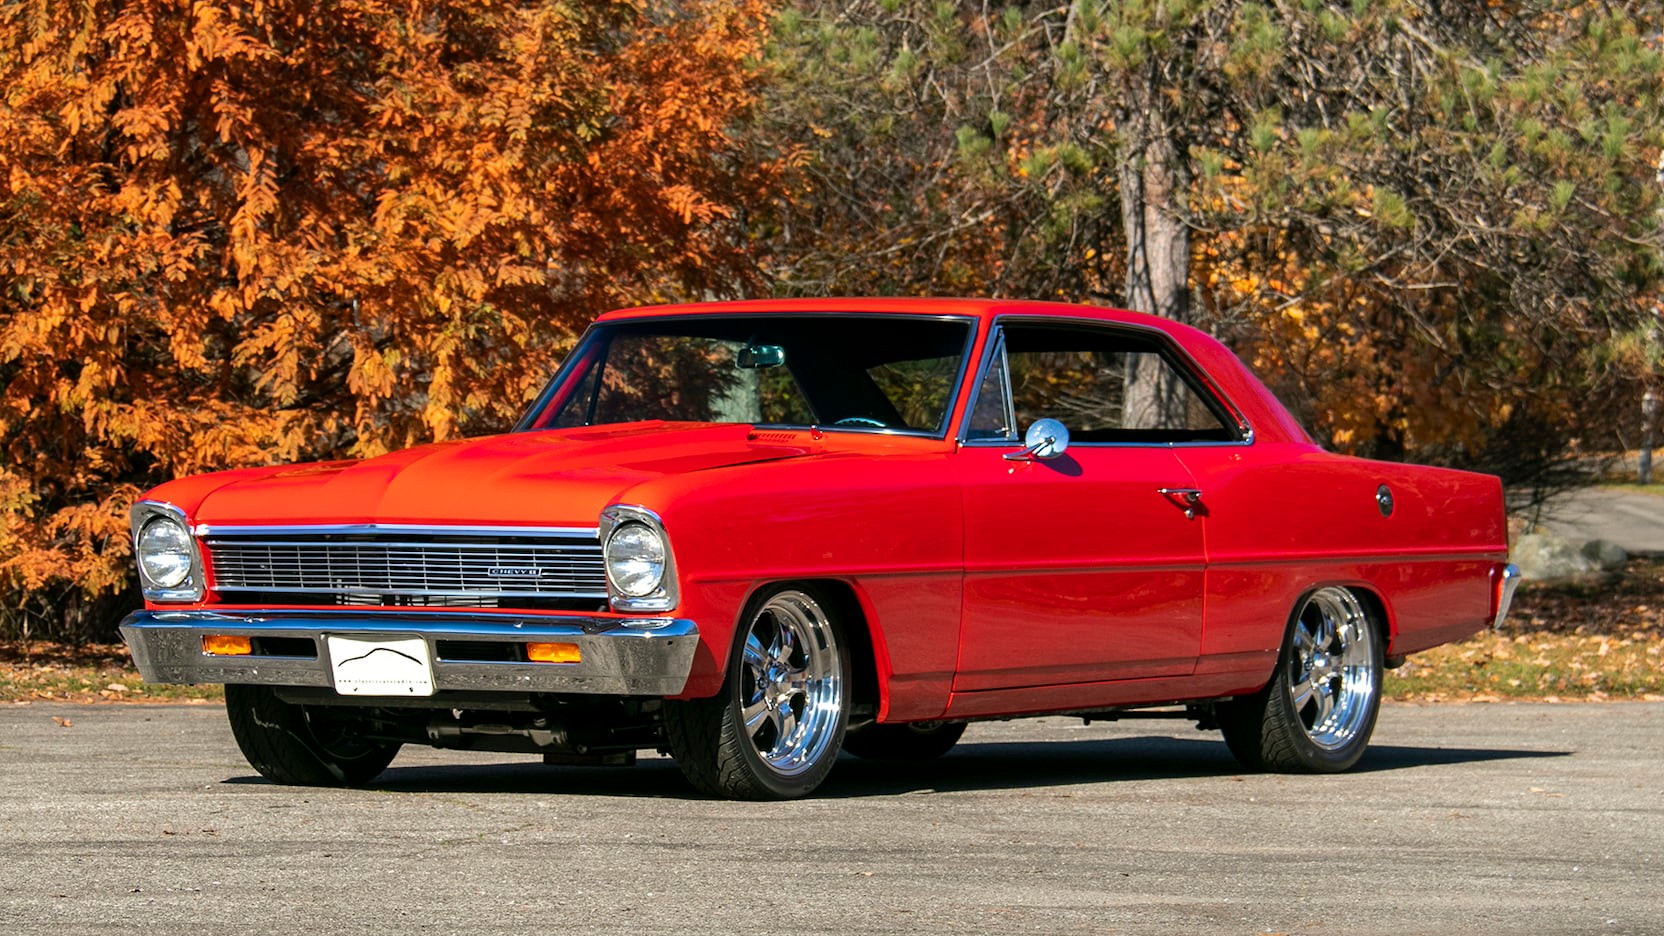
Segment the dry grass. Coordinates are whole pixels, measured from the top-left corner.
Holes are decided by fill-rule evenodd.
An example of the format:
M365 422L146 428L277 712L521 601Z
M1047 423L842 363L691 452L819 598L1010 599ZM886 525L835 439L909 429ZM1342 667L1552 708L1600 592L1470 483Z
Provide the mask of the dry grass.
M1504 629L1414 655L1404 666L1387 674L1385 691L1390 698L1424 701L1664 699L1664 560L1633 559L1622 573L1565 585L1523 585ZM219 686L174 686L143 683L120 643L76 647L32 641L28 644L0 643L0 703L42 700L89 702L202 702L222 699Z
M1664 658L1660 658L1664 640L1657 634L1613 638L1596 636L1488 633L1461 643L1443 646L1413 656L1403 667L1386 675L1386 690L1388 697L1426 701L1463 700L1540 699L1546 701L1636 699L1664 702Z
M26 643L0 643L0 702L51 701L95 702L193 702L216 701L224 697L220 686L182 686L145 683L141 680L124 646L120 644L95 644L76 646L35 641Z

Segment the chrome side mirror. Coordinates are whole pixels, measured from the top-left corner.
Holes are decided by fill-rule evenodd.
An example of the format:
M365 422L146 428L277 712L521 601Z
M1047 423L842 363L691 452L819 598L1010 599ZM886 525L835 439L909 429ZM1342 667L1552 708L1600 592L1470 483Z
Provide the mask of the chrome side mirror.
M1069 432L1065 425L1056 419L1042 417L1031 424L1024 435L1024 449L1018 452L1004 454L1004 459L1011 460L1051 459L1063 455L1069 444Z

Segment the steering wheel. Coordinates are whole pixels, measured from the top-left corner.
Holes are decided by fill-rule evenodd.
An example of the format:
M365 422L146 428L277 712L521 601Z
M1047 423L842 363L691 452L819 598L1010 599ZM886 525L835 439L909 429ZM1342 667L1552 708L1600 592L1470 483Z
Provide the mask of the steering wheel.
M887 424L880 420L865 416L849 416L834 421L833 426L855 426L877 428L888 428Z

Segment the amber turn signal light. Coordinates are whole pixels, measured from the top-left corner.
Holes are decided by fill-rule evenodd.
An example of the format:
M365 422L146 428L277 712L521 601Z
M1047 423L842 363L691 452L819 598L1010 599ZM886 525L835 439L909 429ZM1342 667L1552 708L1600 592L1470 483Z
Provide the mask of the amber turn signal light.
M252 645L251 638L244 636L220 635L207 635L202 638L203 651L207 654L214 655L252 655Z
M533 642L526 645L528 659L534 662L557 663L577 663L581 661L581 653L578 644L561 642Z

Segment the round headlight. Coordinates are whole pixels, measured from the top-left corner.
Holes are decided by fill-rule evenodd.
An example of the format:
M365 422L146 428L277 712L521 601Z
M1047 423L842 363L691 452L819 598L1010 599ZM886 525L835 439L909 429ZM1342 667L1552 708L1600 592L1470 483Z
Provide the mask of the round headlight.
M608 538L605 548L605 558L607 573L615 589L624 596L638 598L653 594L661 585L665 571L667 551L663 538L655 529L643 523L627 522L617 527Z
M137 540L138 563L144 576L150 584L162 588L176 588L189 579L192 563L190 536L184 525L171 517L154 517L143 526Z

